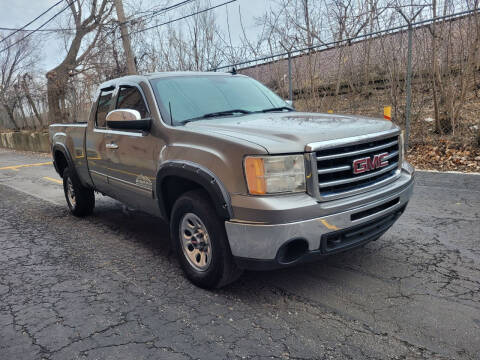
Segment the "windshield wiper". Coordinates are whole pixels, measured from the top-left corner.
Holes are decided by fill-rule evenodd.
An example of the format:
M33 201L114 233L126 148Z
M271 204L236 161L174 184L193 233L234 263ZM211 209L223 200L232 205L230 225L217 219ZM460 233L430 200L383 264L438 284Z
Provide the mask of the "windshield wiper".
M217 112L209 113L205 114L199 118L207 118L225 116L232 115L240 113L241 114L247 114L251 113L251 111L240 109L232 109L234 110L229 110Z
M295 109L287 106L283 106L281 107L277 107L264 109L257 112L264 112L262 113L271 112L287 110L290 111L295 111Z
M217 112L208 113L201 116L181 121L180 124L184 125L192 121L193 121L210 118L240 114L248 114L252 113L251 111L240 109L231 109L233 110L229 110Z

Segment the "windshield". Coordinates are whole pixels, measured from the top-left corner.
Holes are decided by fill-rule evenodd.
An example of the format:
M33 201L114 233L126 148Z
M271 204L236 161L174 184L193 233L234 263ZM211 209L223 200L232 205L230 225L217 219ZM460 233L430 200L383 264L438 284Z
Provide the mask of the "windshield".
M188 121L203 118L210 118L216 116L232 116L236 114L241 114L288 106L281 98L257 81L247 77L227 75L223 76L217 75L183 76L159 78L151 81L157 100L165 113L171 115L173 125L178 125Z

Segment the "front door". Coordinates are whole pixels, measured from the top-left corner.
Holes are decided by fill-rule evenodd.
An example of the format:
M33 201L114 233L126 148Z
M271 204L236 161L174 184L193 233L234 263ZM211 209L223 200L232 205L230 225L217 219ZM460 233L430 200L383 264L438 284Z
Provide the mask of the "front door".
M144 208L146 204L154 204L153 195L156 176L156 161L154 154L158 141L148 132L129 130L120 130L107 129L108 135L107 151L108 167L108 180L110 188L115 192L114 197L133 207ZM124 83L119 85L115 109L132 109L140 112L142 119L150 117L150 113L141 89L135 84Z

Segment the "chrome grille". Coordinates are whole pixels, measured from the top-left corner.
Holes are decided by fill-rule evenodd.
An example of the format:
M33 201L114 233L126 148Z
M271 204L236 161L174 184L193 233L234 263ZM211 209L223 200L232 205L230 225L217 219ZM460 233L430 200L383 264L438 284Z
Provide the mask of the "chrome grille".
M399 174L399 165L400 149L398 133L393 134L391 133L382 138L364 139L360 142L347 142L338 146L319 150L314 153L314 163L318 176L318 197L323 200L328 200L366 191L393 181ZM382 160L388 160L388 165L358 174L353 173L353 162L358 159L368 157L372 160L375 155L383 154L381 153L389 153Z

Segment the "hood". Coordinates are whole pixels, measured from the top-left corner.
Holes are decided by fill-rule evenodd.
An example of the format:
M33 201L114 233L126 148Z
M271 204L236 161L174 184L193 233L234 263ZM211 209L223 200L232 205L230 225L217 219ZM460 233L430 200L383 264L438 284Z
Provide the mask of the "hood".
M209 119L190 122L186 126L192 130L197 130L231 136L255 143L263 147L271 154L304 152L307 144L311 143L371 134L397 128L394 124L390 121L359 116L292 112L287 113L264 113L243 115L236 117Z

